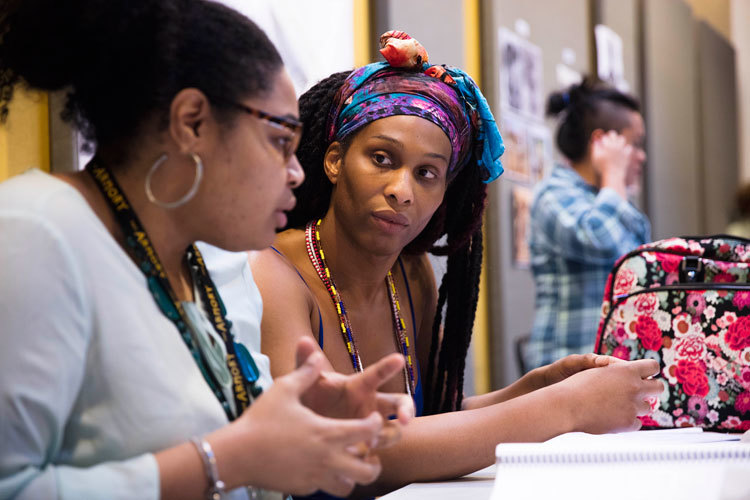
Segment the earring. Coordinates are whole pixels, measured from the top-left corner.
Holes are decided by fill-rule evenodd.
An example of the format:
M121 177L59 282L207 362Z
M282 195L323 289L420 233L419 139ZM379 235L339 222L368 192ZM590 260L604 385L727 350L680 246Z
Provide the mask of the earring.
M197 191L202 179L203 173L203 166L202 161L198 155L194 153L189 153L195 164L195 178L191 187L187 193L176 201L168 202L160 201L154 195L151 186L152 177L158 169L167 159L168 155L165 153L158 158L152 166L147 174L145 181L145 190L148 200L156 205L166 209L173 209L183 205L193 198Z

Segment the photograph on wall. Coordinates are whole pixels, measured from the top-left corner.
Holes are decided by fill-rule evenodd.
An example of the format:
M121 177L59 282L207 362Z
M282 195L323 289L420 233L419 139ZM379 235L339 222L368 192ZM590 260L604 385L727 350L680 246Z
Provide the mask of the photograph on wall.
M595 30L597 70L598 77L623 92L628 92L630 87L625 78L624 71L623 43L622 39L617 33L607 26L603 25L596 25Z
M527 155L529 168L530 182L534 184L540 181L552 168L553 157L551 135L548 127L542 124L529 124L526 135L528 151Z
M530 168L528 158L527 131L527 122L520 117L504 111L501 116L500 125L500 129L506 149L503 158L503 165L505 169L504 176L509 179L520 182L528 183L532 181Z
M530 210L532 199L532 192L529 188L518 186L513 186L511 193L512 205L512 227L513 265L518 268L528 268L530 264L530 253L528 243L528 239L530 219Z
M543 65L541 49L537 46L508 29L500 27L499 34L499 42L501 59L499 68L501 108L534 118L542 119L544 114Z

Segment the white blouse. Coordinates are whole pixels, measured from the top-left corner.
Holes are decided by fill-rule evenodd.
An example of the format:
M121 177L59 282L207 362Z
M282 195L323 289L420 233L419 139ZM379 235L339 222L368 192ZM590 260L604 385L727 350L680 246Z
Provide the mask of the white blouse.
M174 324L161 313L149 291L143 274L110 234L77 190L68 184L36 169L0 184L0 498L63 498L157 499L160 493L158 469L153 453L212 431L228 423L223 409L204 380ZM259 354L262 303L243 253L234 254L200 244L221 293L234 294L228 302L246 305L227 312L263 373L262 383L270 384L268 358ZM245 491L235 489L232 498L246 498Z

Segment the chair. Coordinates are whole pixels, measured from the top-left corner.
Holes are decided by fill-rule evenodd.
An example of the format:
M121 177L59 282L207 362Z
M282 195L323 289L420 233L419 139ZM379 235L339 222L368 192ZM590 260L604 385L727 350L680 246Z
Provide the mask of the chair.
M531 337L531 333L526 333L515 338L514 342L515 346L515 352L517 361L520 371L520 375L522 376L528 371L528 367L525 361L525 354L526 348L529 342Z

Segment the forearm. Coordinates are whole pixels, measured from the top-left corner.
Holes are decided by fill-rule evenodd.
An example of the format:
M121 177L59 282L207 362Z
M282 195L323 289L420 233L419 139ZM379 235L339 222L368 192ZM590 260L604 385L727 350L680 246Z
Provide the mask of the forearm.
M155 454L159 469L162 499L204 499L210 486L202 458L194 444L189 441ZM252 451L253 431L231 423L203 437L210 445L215 455L218 469L218 477L224 484L227 491L247 485L261 486L254 483L253 478L248 476L248 471L259 471L262 465L258 464L254 467L249 463L256 459ZM259 481L262 474L256 474Z
M539 368L528 373L508 386L504 388L484 394L464 398L462 404L462 410L469 410L486 407L495 404L501 403L534 391L546 385L542 380L541 369Z
M563 391L545 388L512 399L502 403L476 409L417 418L404 429L402 440L394 446L378 452L384 469L374 485L357 490L358 494L378 495L415 481L439 480L458 477L490 465L495 461L494 449L497 444L503 442L533 442L542 441L573 429L573 420L568 401L563 396Z
M192 443L187 442L155 454L159 469L160 487L160 495L162 499L194 499L199 500L205 498L209 485L200 456Z

